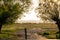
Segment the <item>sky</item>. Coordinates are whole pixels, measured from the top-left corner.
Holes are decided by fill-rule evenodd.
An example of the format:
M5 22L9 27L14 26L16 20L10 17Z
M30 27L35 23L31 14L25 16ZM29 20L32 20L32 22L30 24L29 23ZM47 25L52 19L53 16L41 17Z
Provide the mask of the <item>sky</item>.
M36 9L39 5L39 0L31 0L31 4L32 3L30 7L28 12L26 12L22 15L21 19L19 18L18 17L17 23L43 23L42 19L37 17L38 12L35 11ZM52 1L57 2L57 0L54 0ZM59 1L58 4L60 3Z
M30 22L34 23L32 22L37 23L42 22L41 18L38 18L37 16L38 12L35 12L36 9L39 5L39 0L31 0L31 4L32 3L30 7L28 12L25 12L23 15L25 16L20 19L18 19L18 23L21 22L29 22L32 23Z

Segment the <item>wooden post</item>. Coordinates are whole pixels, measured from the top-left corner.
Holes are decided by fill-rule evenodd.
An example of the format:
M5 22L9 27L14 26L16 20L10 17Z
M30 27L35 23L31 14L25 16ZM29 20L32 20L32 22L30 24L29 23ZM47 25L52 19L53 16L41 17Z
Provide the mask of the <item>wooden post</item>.
M25 27L24 31L25 29L25 40L27 40L27 29Z

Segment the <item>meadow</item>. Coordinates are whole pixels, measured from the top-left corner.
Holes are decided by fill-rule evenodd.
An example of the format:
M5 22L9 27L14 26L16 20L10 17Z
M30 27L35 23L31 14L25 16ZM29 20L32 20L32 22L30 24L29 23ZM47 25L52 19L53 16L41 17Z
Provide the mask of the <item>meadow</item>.
M36 23L20 23L20 24L19 23L16 23L16 24L10 24L10 25L8 24L8 25L3 25L3 28L2 28L2 33L0 34L0 40L17 40L17 36L14 33L20 30L24 30L24 28L27 28L27 30L39 29L37 31L40 30L39 32L37 32L38 35L46 36L44 36L51 39L56 39L56 32L58 31L57 25L53 23L39 23L39 24L36 24ZM45 31L42 31L42 30L45 30ZM40 29L41 29L41 30Z

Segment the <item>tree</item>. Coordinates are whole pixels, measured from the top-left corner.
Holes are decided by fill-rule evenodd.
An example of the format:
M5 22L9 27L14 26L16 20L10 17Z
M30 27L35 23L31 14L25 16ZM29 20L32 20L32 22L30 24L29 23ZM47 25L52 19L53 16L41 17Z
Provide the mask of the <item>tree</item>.
M58 0L55 1L51 0L41 0L43 1L40 0L39 9L39 14L43 15L39 17L43 17L41 18L45 21L48 20L52 22L54 21L56 25L57 24L59 31L59 35L60 33L60 20L59 16L60 12L59 14L60 10L59 12L60 6L57 4ZM60 36L59 37L60 39Z
M18 3L16 0L0 0L0 33L1 33L2 25L4 25L4 24L9 24L9 23L11 24L11 23L14 23L17 19L25 11L25 7L28 8L28 6L26 7L26 5L28 5L28 3L26 2L19 1ZM25 6L24 6L25 5Z

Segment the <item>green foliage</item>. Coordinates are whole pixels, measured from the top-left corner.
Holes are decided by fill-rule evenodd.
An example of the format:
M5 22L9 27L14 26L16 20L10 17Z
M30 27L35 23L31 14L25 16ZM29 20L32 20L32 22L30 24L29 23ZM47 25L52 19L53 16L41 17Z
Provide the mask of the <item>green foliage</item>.
M4 33L6 34L2 33L4 34L0 34L0 40L17 40L17 37L11 34Z
M3 1L2 5L0 2L0 23L4 24L7 23L11 23L15 22L15 21L19 16L20 18L20 15L28 9L30 4L30 0L18 0L20 3L16 2L17 0L0 0L1 3Z
M57 39L60 39L60 32L57 32L56 35Z
M49 34L48 32L44 32L43 35L44 36L50 35Z
M23 9L19 7L21 7L19 3L12 4L12 1L14 0L3 0L4 3L0 5L0 23L4 24L7 23L11 23L15 22L15 21L19 16L21 13L22 15Z

